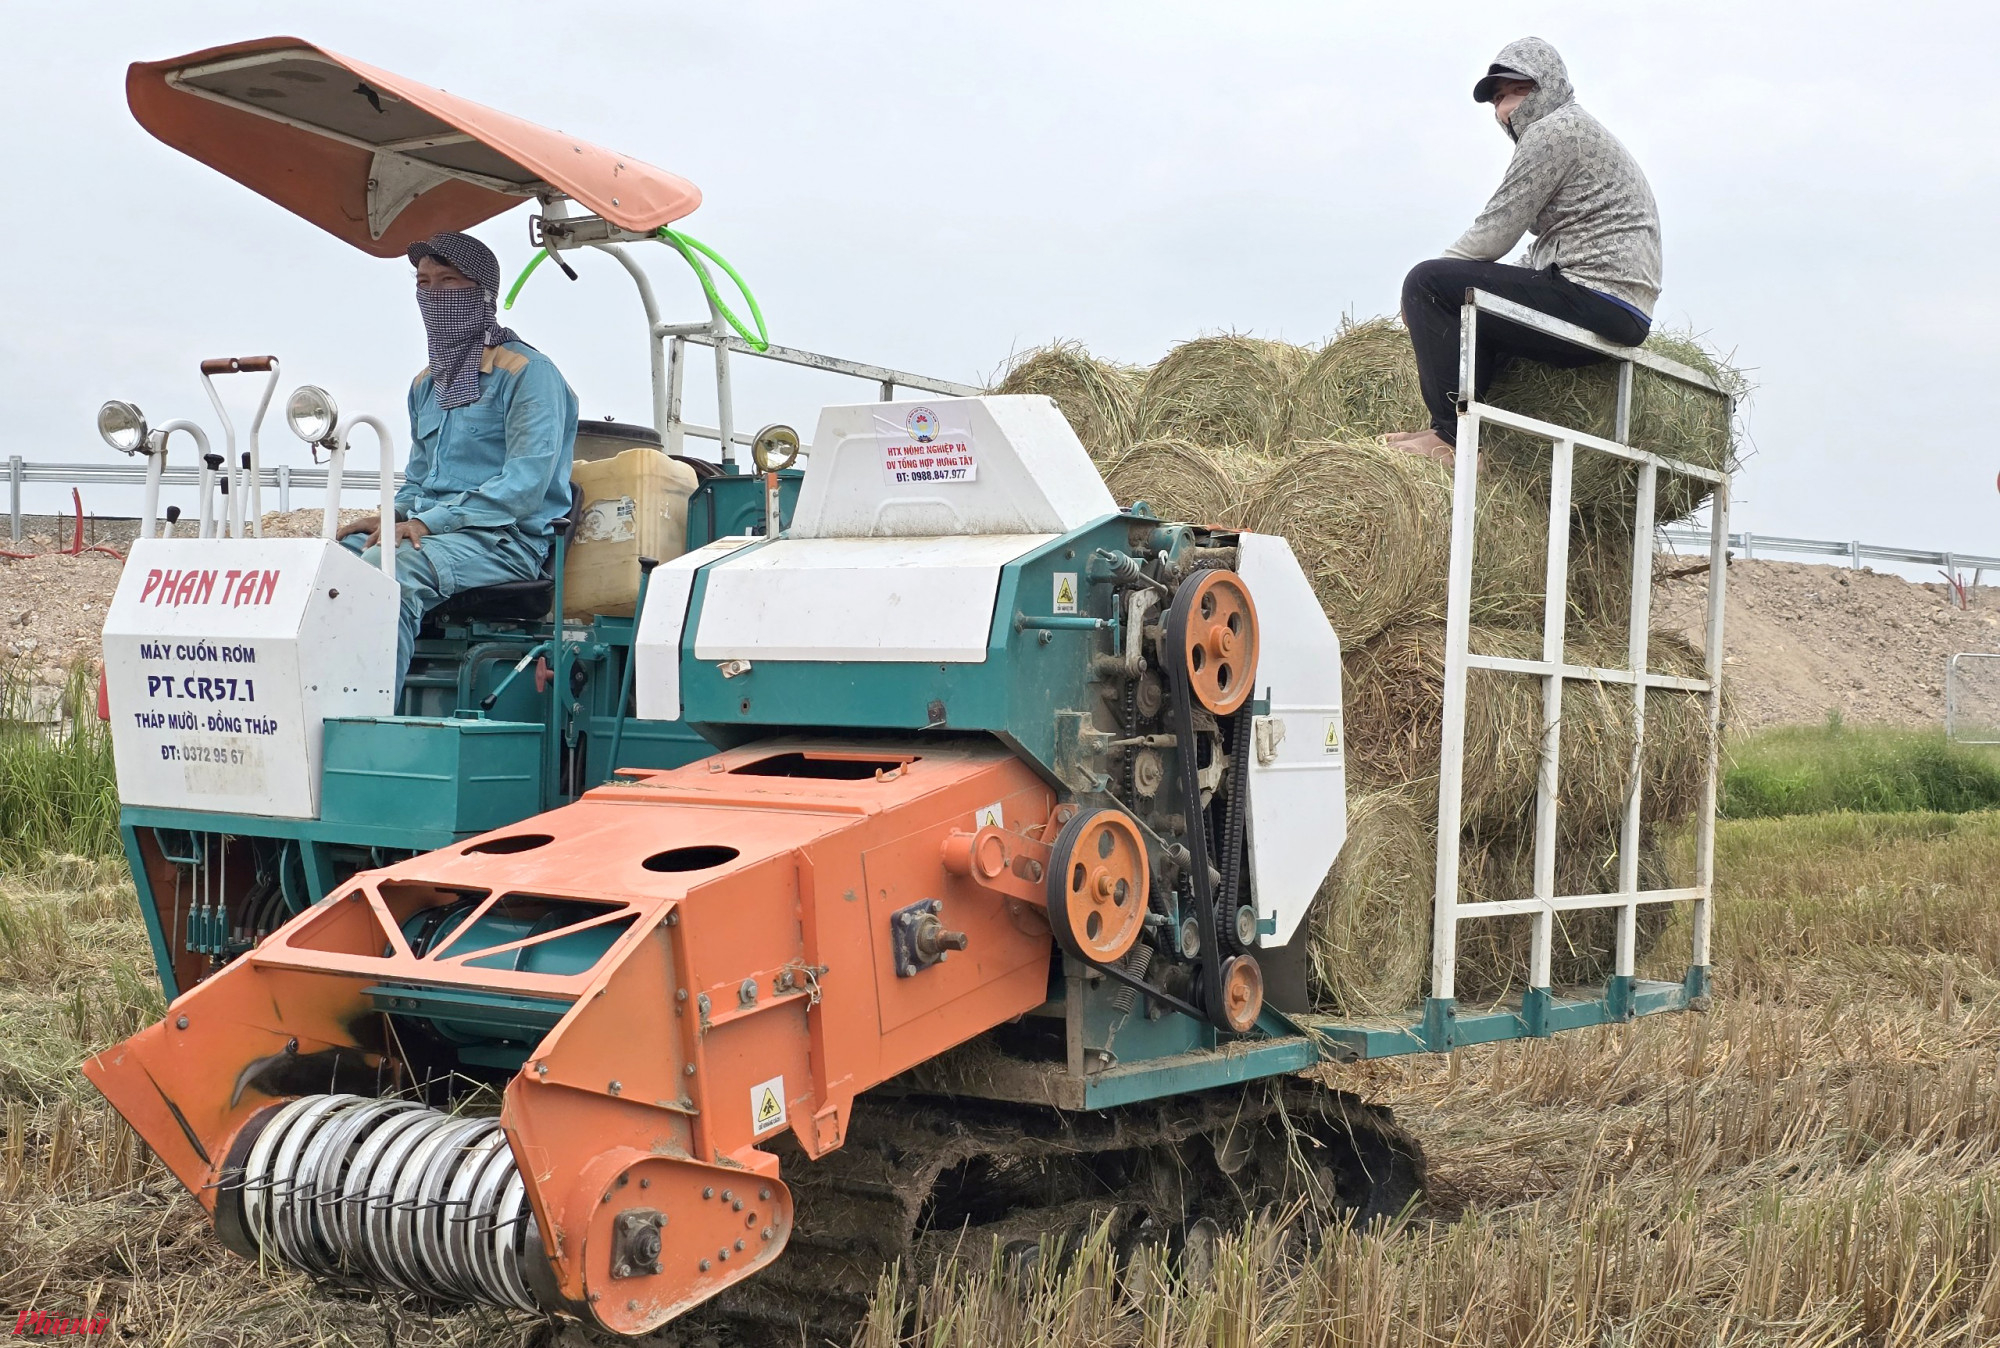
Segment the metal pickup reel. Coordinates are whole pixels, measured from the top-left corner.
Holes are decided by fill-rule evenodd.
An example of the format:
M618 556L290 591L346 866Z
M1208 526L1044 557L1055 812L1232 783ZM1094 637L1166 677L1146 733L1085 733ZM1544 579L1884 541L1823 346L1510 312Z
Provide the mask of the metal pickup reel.
M532 1286L547 1265L521 1176L498 1119L447 1115L406 1101L335 1094L303 1096L271 1108L243 1129L230 1158L216 1211L217 1228L225 1243L250 1257L267 1256L317 1276L343 1282L358 1279L432 1298L462 1300L527 1311L541 1307Z

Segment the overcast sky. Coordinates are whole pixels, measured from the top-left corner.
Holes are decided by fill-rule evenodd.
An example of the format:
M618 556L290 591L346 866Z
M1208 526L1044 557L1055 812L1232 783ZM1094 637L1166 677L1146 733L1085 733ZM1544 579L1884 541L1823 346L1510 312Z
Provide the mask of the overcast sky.
M1752 370L1751 457L1736 493L1738 529L2000 554L1999 459L1986 415L2000 342L1997 10L1973 4L1528 3L996 3L528 5L260 3L8 5L0 100L16 223L0 281L1 457L103 459L91 417L108 395L213 424L194 369L201 356L275 351L292 384L323 383L349 408L396 411L424 352L406 264L370 259L146 135L124 106L125 64L285 32L626 152L694 180L706 199L684 227L728 256L752 283L778 342L973 382L1018 350L1063 335L1119 360L1149 363L1177 340L1225 329L1314 342L1353 315L1393 312L1403 271L1453 240L1497 181L1511 146L1468 89L1503 42L1532 32L1562 51L1582 102L1634 150L1663 212L1666 281L1658 323L1693 328ZM648 420L643 327L630 285L607 258L583 257L581 284L540 272L508 321L560 364L589 414ZM746 380L741 421L791 420L809 436L817 405L856 397L846 380ZM528 260L525 206L479 228L510 275ZM699 317L699 289L663 248L650 262L670 311ZM266 459L303 462L301 448L274 422Z

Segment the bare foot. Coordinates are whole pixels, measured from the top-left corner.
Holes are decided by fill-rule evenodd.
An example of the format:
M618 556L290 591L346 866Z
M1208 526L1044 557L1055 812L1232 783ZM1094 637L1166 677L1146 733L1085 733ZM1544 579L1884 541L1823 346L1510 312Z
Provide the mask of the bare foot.
M1450 466L1454 459L1454 447L1433 431L1427 431L1391 443L1401 450L1434 460Z
M1398 444L1435 433L1428 430L1388 433L1383 437L1387 444Z

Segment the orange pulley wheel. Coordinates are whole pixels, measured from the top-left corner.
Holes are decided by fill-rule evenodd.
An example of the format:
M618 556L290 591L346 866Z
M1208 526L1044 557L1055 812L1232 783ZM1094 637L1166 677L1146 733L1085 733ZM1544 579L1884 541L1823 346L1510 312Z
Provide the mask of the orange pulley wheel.
M1259 643L1256 609L1242 577L1228 570L1201 571L1184 586L1187 605L1181 656L1193 696L1200 705L1216 715L1232 715L1249 697L1253 687ZM1181 598L1177 596L1175 607L1180 608Z
M1229 1029L1237 1033L1246 1033L1255 1027L1263 1006L1264 994L1264 981L1260 966L1255 957L1245 954L1224 961L1221 972L1221 1008Z
M1062 828L1053 845L1047 880L1048 915L1055 935L1064 952L1096 964L1110 964L1122 958L1140 938L1148 908L1149 868L1144 842L1134 821L1120 810L1106 808L1080 811Z

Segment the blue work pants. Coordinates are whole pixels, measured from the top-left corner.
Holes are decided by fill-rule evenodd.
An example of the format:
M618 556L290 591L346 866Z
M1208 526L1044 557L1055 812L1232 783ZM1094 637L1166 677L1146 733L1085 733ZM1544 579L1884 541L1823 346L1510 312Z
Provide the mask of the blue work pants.
M506 582L539 578L551 541L530 539L515 528L499 529L470 529L426 536L419 547L402 541L396 551L396 578L402 589L397 651L395 706L400 710L403 687L411 662L415 638L424 615L460 592ZM371 565L380 565L379 546L363 548L367 535L358 533L344 537L341 543Z

